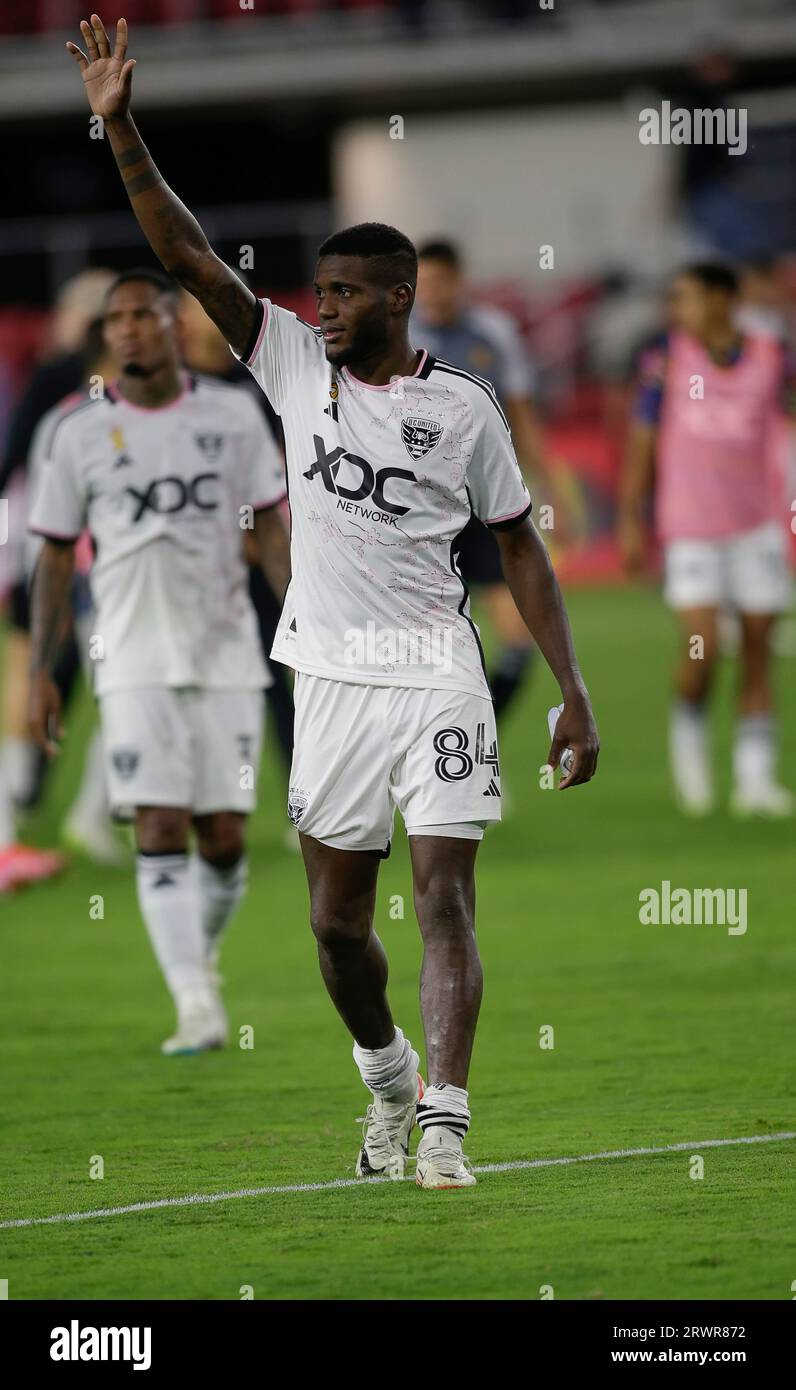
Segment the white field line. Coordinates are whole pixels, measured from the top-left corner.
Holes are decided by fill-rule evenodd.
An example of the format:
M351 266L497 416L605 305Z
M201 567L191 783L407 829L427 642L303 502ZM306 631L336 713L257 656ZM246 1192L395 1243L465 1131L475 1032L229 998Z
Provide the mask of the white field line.
M140 1202L129 1205L41 1217L0 1221L0 1230L52 1224L61 1224L162 1209L201 1205L253 1197L340 1190L412 1179L368 1178L342 1178L325 1182L267 1186L208 1194L198 1194ZM580 1155L479 1165L472 1168L475 1173L500 1173L576 1164L580 1163L688 1151L698 1153L701 1149L766 1143L796 1139L796 1131L741 1137L681 1142L666 1145L623 1149Z

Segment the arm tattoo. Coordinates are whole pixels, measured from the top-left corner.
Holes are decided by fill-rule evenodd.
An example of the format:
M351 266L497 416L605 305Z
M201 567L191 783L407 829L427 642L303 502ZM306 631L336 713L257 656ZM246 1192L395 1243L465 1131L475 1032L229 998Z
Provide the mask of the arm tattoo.
M201 302L206 311L236 351L242 351L250 338L257 306L255 297L234 272L215 255L196 219L166 183L151 158L129 114L125 119L108 124L111 146L138 222L153 251L168 272Z
M164 181L156 170L148 170L143 173L134 177L125 180L125 187L128 195L131 199Z

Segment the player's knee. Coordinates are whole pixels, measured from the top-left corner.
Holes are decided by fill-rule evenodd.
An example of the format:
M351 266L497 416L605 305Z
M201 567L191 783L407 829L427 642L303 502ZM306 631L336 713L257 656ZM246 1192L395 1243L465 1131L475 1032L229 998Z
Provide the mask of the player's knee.
M188 846L189 817L187 812L181 809L162 807L138 808L136 816L136 838L139 850L145 853L155 854L184 852Z
M322 902L313 904L311 911L311 927L318 943L332 953L345 953L361 950L367 943L371 929L371 921L367 916L356 910L348 910L344 907L334 908Z
M472 886L469 880L455 879L440 875L432 877L415 891L415 907L421 932L425 939L454 938L474 931L474 916L472 896Z
M244 823L242 818L219 815L210 819L208 823L197 828L197 848L202 858L215 867L221 869L232 868L242 856L245 848Z
M717 648L711 641L698 650L698 656L694 654L693 649L689 649L680 667L679 686L680 693L684 698L699 701L707 695L713 680L716 668Z

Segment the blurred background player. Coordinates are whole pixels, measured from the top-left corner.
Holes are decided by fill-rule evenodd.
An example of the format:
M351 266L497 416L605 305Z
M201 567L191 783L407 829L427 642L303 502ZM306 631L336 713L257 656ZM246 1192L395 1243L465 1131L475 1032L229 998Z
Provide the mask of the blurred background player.
M279 419L243 364L235 359L222 334L193 295L182 291L180 303L180 320L185 364L192 370L246 390L262 412L284 458L284 441ZM286 669L281 663L270 661L270 655L281 610L281 603L272 590L255 554L250 553L249 590L257 615L264 658L272 681L266 692L271 724L275 731L286 780L289 773L293 751L293 693ZM293 848L298 849L297 833L290 827L285 840Z
M29 605L25 567L24 522L30 496L28 463L37 426L44 415L81 384L85 368L84 343L89 325L98 313L113 274L107 270L92 269L74 276L64 284L56 297L43 360L37 365L9 418L0 468L0 496L8 496L14 522L11 533L18 539L12 569L2 672L2 744L0 748L0 893L51 877L63 868L65 858L56 852L18 843L16 824L19 814L32 808L39 799L46 762L30 736L28 723ZM64 702L68 701L79 666L69 623L65 625L54 674Z
M61 838L70 850L83 854L100 864L122 866L129 862L129 852L114 832L105 773L105 761L100 730L94 728L85 750L81 783L61 825ZM97 392L114 374L113 361L105 344L102 318L96 318L88 328L83 346L83 390L73 392L46 413L36 427L30 447L26 478L26 490L30 505L36 495L46 460L46 451L58 421L84 399L84 391ZM93 688L93 665L90 655L90 642L95 629L95 612L90 583L93 548L90 534L85 529L75 546L75 565L70 597L70 609L65 621L61 651L76 649L88 690ZM28 585L32 579L42 543L41 538L28 533L25 568ZM74 681L67 688L59 686L62 703L73 695ZM61 656L56 663L56 677L65 664ZM42 752L30 739L38 754ZM71 655L67 666L72 669Z
M82 386L86 369L85 347L90 326L100 314L104 297L114 277L110 270L96 268L84 271L65 282L57 294L49 327L45 357L34 369L10 418L0 472L0 497L15 489L20 511L25 513L31 499L27 483L28 463L37 426L45 414ZM40 796L47 762L30 737L28 727L29 603L23 544L19 546L19 563L11 596L5 645L2 765L9 791L18 810L33 808ZM80 664L70 627L66 628L54 675L64 702L69 701ZM24 535L24 523L18 529L21 542Z
M73 570L75 544L87 524L98 550L91 581L96 605L95 668L111 801L116 809L134 807L139 905L177 1012L177 1033L162 1046L171 1055L222 1046L227 1028L215 970L220 937L245 890L247 872L244 838L246 816L254 808L263 716L262 692L268 681L248 593L241 531L249 516L263 565L277 591L283 591L289 574L285 528L276 506L285 492L280 456L254 404L241 392L181 371L176 290L163 274L142 269L119 275L106 298L105 339L120 375L97 400L87 396L59 418L44 450L47 460L31 515L30 530L45 537L33 587L31 727L48 754L56 752L61 702L51 674ZM188 854L191 824L196 832L197 854Z
M694 815L710 811L714 797L708 743L707 703L716 669L719 613L726 607L738 613L741 626L739 704L734 740L732 808L739 814L791 815L793 796L775 781L775 729L770 670L772 631L778 614L789 608L791 592L784 513L777 507L770 477L772 439L779 431L787 391L784 353L774 338L741 334L735 322L738 282L733 271L719 263L697 263L675 277L668 307L671 330L643 355L621 496L620 540L627 566L638 569L645 553L644 507L655 476L655 525L665 553L665 598L680 618L680 652L670 724L670 764L676 792L683 809Z
M511 316L492 306L472 303L459 250L450 240L430 240L419 247L417 297L411 321L413 340L447 362L489 380L506 412L519 462L529 481L544 470L544 452L532 402L532 375L525 348ZM499 644L489 677L497 719L503 713L520 688L532 657L533 643L504 579L497 542L480 520L473 515L460 538L457 564L467 584L481 586L487 614Z

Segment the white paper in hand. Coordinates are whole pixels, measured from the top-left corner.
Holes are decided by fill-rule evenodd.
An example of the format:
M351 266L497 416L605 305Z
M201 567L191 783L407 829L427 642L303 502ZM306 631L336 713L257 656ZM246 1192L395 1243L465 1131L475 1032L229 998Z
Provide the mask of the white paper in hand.
M559 766L563 774L568 776L572 769L574 761L574 752L572 748L568 747L563 750L559 760ZM551 740L554 738L556 726L560 715L563 711L564 707L563 703L551 708L548 713L548 727Z

